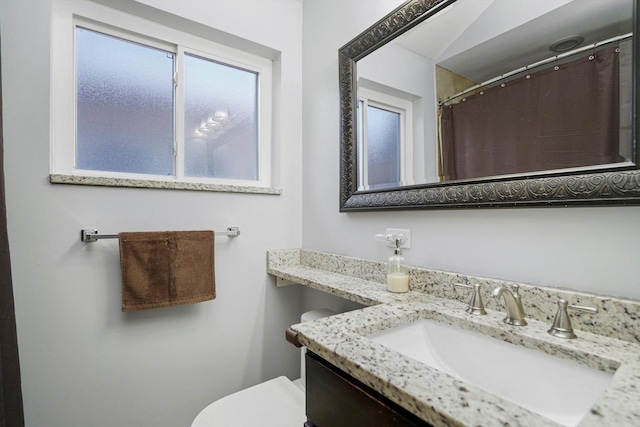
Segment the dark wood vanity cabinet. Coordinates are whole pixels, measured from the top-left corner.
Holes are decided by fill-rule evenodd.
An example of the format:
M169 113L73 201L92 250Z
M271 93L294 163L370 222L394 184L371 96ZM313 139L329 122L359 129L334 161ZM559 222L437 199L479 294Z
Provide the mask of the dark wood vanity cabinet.
M308 420L304 427L419 427L431 427L426 423L388 399L311 352L306 352L306 412Z

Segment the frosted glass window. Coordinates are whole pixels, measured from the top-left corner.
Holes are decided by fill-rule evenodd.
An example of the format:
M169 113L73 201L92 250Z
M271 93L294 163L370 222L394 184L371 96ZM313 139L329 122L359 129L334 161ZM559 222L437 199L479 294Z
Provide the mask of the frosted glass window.
M394 183L400 182L400 155L401 137L400 133L401 125L401 117L399 113L367 105L367 129L366 133L367 137L368 169L368 184L372 185Z
M185 77L184 99L185 97L185 175L192 177L203 177L248 180L257 180L259 175L258 166L258 74L253 72L199 57L187 54L184 61Z
M76 2L60 2L60 16L53 28L52 74L57 78L51 93L57 107L52 110L53 128L51 169L53 174L107 178L121 186L147 186L146 181L186 184L173 187L226 191L234 186L269 188L271 183L272 87L273 61L269 58L229 46L210 38L203 38L118 12L100 17L101 8L92 9L91 2L77 10ZM68 37L68 23L73 26L73 37Z
M79 169L161 175L174 175L174 160L173 153L174 141L173 96L174 54L93 31L76 27L76 88L77 92L76 165Z

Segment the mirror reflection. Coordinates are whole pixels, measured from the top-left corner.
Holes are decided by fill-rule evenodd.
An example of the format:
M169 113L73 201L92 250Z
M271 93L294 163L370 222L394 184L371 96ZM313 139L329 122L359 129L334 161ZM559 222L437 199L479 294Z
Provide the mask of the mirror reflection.
M483 179L498 176L520 176L571 170L594 170L633 165L632 116L632 56L633 0L457 0L420 24L357 62L357 190L372 190L419 184Z

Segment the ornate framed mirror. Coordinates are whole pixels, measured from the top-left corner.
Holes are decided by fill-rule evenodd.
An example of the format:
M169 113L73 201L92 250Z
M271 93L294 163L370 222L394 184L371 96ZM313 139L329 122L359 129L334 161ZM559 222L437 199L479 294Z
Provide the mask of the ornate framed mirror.
M640 159L636 140L639 49L633 36L638 27L637 0L408 0L339 50L339 79L341 122L340 210L344 212L361 210L493 207L640 204Z

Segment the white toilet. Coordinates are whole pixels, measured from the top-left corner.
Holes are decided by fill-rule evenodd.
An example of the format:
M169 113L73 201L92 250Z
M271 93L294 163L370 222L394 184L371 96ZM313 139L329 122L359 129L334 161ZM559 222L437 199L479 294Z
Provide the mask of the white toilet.
M222 398L205 407L194 420L191 427L247 427L260 425L266 427L301 427L306 420L305 408L304 381L305 372L304 355L305 349L301 348L301 378L292 382L284 376L278 377ZM327 309L321 309L305 312L301 317L301 321L306 322L315 320L332 315L337 313Z

